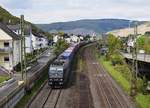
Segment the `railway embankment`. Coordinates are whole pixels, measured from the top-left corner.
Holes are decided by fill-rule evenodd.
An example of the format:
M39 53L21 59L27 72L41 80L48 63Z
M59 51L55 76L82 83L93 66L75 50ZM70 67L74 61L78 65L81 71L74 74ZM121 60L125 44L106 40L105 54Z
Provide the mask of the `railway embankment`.
M25 94L21 100L16 104L15 108L24 108L28 106L32 101L35 96L36 98L36 96L40 90L40 88L41 90L44 84L47 79L48 75L47 77L47 71L45 70L43 77L40 78L35 84L30 93Z

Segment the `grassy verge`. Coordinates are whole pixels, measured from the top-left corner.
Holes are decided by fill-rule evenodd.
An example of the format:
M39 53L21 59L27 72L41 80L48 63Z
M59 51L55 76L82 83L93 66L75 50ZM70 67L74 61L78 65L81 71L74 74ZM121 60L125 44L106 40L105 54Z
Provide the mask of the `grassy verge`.
M0 76L0 83L1 83L10 79L10 77L8 76Z
M150 95L143 95L142 93L138 93L138 95L136 97L136 102L140 108L150 108Z
M32 91L31 92L26 94L17 104L15 107L16 108L24 108L34 94L36 94L37 91L44 82L48 77L47 75L47 71L44 71L44 73L43 77L40 77L42 78L38 80L32 89Z
M130 82L125 78L124 78L122 74L116 70L115 69L112 65L110 61L105 61L103 57L102 56L99 60L107 70L110 74L121 86L128 94L130 91Z
M123 74L115 69L115 66L112 65L111 61L106 61L104 57L98 57L97 55L99 62L101 62L104 67L109 73L118 83L123 89L126 93L130 94L130 80L127 80L127 78L125 78ZM143 95L141 91L140 90L135 98L135 101L140 108L150 108L150 95ZM127 76L130 77L130 75Z

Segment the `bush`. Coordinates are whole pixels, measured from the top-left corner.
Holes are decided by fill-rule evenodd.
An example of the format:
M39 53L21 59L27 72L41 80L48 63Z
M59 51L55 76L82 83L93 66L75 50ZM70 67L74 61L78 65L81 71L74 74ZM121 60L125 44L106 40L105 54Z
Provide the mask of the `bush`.
M54 52L57 56L58 55L64 51L65 49L69 47L69 45L65 40L61 39L60 38L56 44L55 45Z
M115 70L116 70L122 74L124 78L127 78L125 79L129 81L130 80L130 76L131 72L127 65L123 64L125 65L117 65L115 66Z
M118 54L115 54L111 55L111 61L114 66L117 64L123 64L123 58Z

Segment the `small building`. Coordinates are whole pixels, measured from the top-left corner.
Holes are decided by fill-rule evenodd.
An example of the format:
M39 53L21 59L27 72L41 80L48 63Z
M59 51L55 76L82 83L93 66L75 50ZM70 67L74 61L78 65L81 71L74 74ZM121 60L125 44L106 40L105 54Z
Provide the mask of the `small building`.
M9 71L14 69L12 68L15 67L21 60L21 37L16 34L10 30L7 26L1 23L0 24L0 65L9 70Z
M79 36L80 41L83 41L84 39L84 37L83 36Z
M71 41L75 43L80 42L80 38L78 37L79 36L74 35L70 36L71 40Z
M57 43L57 42L61 37L60 36L56 34L56 36L54 33L53 38L53 42L56 43Z
M46 38L47 37L40 34L34 33L32 35L32 41L33 49L36 50L37 49L44 48L48 47L48 39Z
M67 43L71 43L71 39L72 38L69 37L65 38L65 39Z

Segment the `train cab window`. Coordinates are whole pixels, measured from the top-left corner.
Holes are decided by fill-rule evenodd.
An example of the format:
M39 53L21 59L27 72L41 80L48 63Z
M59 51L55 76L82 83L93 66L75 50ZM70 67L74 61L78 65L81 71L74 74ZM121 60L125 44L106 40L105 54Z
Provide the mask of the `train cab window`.
M64 71L62 70L57 70L58 73L62 73Z
M55 73L57 71L53 69L49 71L52 73Z

